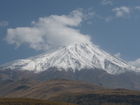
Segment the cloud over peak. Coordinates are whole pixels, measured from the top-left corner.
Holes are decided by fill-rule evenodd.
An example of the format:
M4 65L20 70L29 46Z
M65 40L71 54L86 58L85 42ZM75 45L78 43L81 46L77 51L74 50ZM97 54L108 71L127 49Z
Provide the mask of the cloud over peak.
M90 40L89 36L81 33L76 27L78 27L84 19L86 15L80 10L75 10L70 13L71 14L65 15L51 15L47 17L40 17L38 21L33 21L31 27L23 27L11 28L7 30L7 34L6 39L9 44L14 44L18 46L25 44L29 46L31 48L37 50L47 50L53 48L70 44L75 42L88 41Z

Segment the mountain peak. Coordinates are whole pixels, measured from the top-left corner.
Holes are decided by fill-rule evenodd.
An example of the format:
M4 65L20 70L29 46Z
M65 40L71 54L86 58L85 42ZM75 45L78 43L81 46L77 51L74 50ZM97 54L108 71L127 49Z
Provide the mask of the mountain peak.
M76 42L67 46L64 46L52 52L47 53L39 55L39 56L32 57L25 59L18 60L7 64L6 65L2 65L3 68L17 69L34 71L38 73L39 72L47 70L54 67L58 69L59 70L66 70L66 71L70 69L74 71L76 70L87 69L94 69L96 68L101 69L105 71L110 74L119 74L124 72L129 69L134 69L133 67L129 65L124 61L111 55L99 48L95 45L90 42L86 41L88 42Z

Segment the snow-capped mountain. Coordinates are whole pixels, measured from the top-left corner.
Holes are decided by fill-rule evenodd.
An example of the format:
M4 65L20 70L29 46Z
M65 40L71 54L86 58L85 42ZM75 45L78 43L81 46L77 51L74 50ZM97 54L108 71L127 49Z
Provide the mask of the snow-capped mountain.
M28 70L36 72L36 73L47 70L48 69L54 67L58 69L59 70L74 70L72 71L84 69L86 68L89 69L94 69L96 68L101 69L105 71L110 74L119 74L129 70L136 71L134 67L130 65L126 62L125 61L110 54L109 54L90 42L86 42L80 43L77 42L77 43L70 44L69 46L64 46L54 51L36 56L35 57L31 57L26 59L22 59L11 62L0 66L0 68L5 69Z

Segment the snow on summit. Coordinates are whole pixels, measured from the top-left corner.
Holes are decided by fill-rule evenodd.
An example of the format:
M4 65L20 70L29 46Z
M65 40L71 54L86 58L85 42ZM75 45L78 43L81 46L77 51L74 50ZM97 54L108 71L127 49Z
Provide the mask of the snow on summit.
M76 70L87 69L92 69L94 70L96 68L101 69L105 71L110 74L119 74L125 72L126 70L133 69L133 67L129 65L124 61L119 58L116 57L111 55L99 48L95 45L90 42L86 41L88 42L79 42L71 44L67 46L63 46L52 52L47 53L33 57L32 57L25 59L17 60L13 62L3 65L0 67L13 69L28 70L33 71L37 73L42 71L49 70L47 69L54 67L59 69L57 70L66 70L66 71L70 69L74 71Z

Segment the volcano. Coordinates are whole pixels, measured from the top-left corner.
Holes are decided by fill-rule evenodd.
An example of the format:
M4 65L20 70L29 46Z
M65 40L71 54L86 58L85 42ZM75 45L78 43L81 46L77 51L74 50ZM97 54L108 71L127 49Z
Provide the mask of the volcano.
M110 74L119 74L123 73L127 71L134 71L139 72L134 67L130 65L125 61L120 58L118 58L106 52L90 42L86 42L82 43L74 43L67 46L63 46L57 49L48 53L43 54L25 59L22 59L18 60L2 65L1 64L1 68L6 69L22 70L26 70L33 71L37 73L47 70L50 68L56 68L60 71L63 70L67 71L70 70L74 72L76 71L74 70L89 69L101 69L105 71Z

